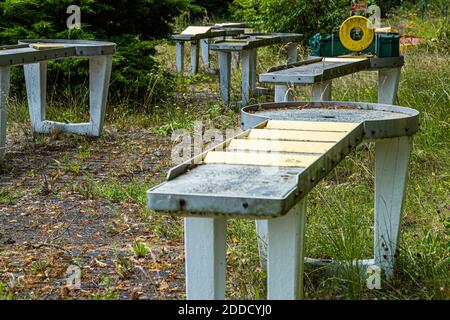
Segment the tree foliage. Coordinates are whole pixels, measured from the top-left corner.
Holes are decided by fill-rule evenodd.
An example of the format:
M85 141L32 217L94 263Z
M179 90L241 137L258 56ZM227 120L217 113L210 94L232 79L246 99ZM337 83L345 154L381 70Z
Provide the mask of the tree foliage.
M0 44L15 44L20 39L37 39L41 38L54 39L91 39L113 41L118 44L117 51L114 60L111 91L114 97L130 97L135 101L144 99L148 100L149 84L153 89L153 98L163 96L171 82L169 75L160 71L159 65L154 57L156 40L167 36L171 31L171 21L184 10L188 9L192 4L190 0L80 0L76 3L81 9L81 18L82 26L81 30L68 30L66 23L69 16L66 12L68 6L74 4L74 0L0 0ZM87 62L83 60L62 60L49 63L49 79L58 79L58 85L84 83L88 72ZM15 67L13 77L13 84L23 92L23 74Z
M329 33L338 27L345 17L349 15L351 9L349 0L316 0L312 1L306 0L234 0L231 6L231 12L236 19L247 21L253 21L262 31L275 32L292 32L303 33L308 36L310 36L318 32Z

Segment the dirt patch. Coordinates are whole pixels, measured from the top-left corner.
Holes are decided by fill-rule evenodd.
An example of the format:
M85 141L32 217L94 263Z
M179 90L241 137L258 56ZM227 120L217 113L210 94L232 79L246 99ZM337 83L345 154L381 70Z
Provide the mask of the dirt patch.
M155 136L145 129L135 129L120 133L109 127L101 139L92 139L69 135L33 136L28 131L14 128L8 138L8 152L0 173L0 279L15 298L30 299L164 299L178 299L184 296L183 248L180 240L169 240L161 238L144 214L144 204L135 197L140 194L140 189L129 194L119 188L115 196L111 183L122 187L138 185L145 193L145 189L163 180L170 165L170 139ZM66 288L69 266L75 266L81 268L81 290L70 290ZM137 258L132 249L132 245L137 242L143 243L149 249L143 258ZM172 217L159 218L172 224ZM98 192L103 188L113 191Z

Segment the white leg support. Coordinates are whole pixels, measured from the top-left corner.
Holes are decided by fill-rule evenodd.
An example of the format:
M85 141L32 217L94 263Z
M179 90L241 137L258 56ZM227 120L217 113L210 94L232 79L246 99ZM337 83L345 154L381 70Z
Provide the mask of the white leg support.
M91 130L89 135L96 136L100 136L102 131L106 112L107 101L109 89L112 64L112 56L100 56L96 57L90 58L90 122Z
M254 67L253 66L254 62L252 58L253 58L253 50L244 50L242 53L242 104L245 105L249 102L251 96L252 90L253 71Z
M230 102L231 80L231 54L228 52L224 52L220 51L219 54L220 81L220 93L222 98L224 102L228 104Z
M27 85L26 87L28 100L30 119L31 125L33 132L40 132L40 127L46 118L46 100L47 96L46 92L47 86L47 68L48 64L46 61L44 62L26 65L24 65L25 77Z
M206 70L209 69L209 39L202 39L200 40L201 54L202 64L204 69Z
M185 246L186 284L187 300L225 300L226 269L226 228L227 222L225 218L185 218Z
M290 91L288 86L284 84L282 85L278 84L276 85L275 86L275 102L284 102L293 101L293 96L291 91Z
M194 75L198 73L199 55L199 42L195 41L194 41L192 42L191 43L191 53L190 51L191 59L191 74Z
M46 120L46 100L47 78L47 62L25 65L24 67L28 99L32 129L36 132L41 133L50 133L56 130L71 133L99 137L101 134L103 127L108 95L112 64L112 56L103 56L91 57L89 61L90 66L89 68L90 78L89 85L90 123L71 124L61 123Z
M303 298L303 283L304 261L304 239L306 220L306 201L305 199L298 203L286 216L268 221L268 300L295 300Z
M8 108L7 101L9 96L10 82L10 67L0 67L0 161L4 157L6 150L6 136L7 128Z
M251 66L250 64L251 76L250 80L251 88L251 94L255 94L257 90L257 49L255 48L256 49L252 49L250 53L251 54L250 59L250 60Z
M184 53L185 49L184 42L177 42L176 45L176 69L177 73L184 73Z
M393 69L382 69L379 71L378 94L378 102L384 104L391 104L391 105L395 104L401 73L401 68L395 68Z
M261 268L264 270L267 270L267 255L268 233L268 220L256 220L256 229L258 240L257 238L258 244L258 249Z
M327 81L325 82L317 83L312 86L312 101L331 101L332 91L332 81Z
M375 246L374 244L375 264L383 269L388 280L392 277L400 230L403 206L405 198L409 163L411 148L411 137L401 137L399 138L384 139L376 142L376 166L375 189L375 221L374 234Z
M292 44L288 44L287 48L288 58L288 64L296 63L297 62L298 52L298 47L297 43L290 43Z
M237 69L239 66L240 55L239 52L232 52L232 69Z

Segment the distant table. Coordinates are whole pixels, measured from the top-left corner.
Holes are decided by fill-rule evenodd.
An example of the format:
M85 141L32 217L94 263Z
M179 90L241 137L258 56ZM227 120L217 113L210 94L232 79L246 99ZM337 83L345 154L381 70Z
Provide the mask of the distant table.
M74 40L22 40L18 45L6 46L0 46L0 159L5 155L6 130L8 114L7 103L10 85L10 68L14 66L23 65L24 69L30 116L31 125L34 132L47 133L58 131L91 136L99 136L102 131L106 108L112 64L112 59L116 49L116 44L109 42ZM46 120L47 61L67 58L89 58L89 88L90 122L86 123L62 123Z
M331 101L332 85L332 80L347 75L363 71L379 71L379 77L378 84L379 103L394 104L397 93L400 77L401 69L404 64L404 56L399 57L381 58L376 57L364 58L324 58L310 57L310 59L293 65L282 66L273 68L266 73L260 75L260 82L265 83L270 83L275 85L275 102L283 102L292 100L292 96L290 93L289 85L312 85L312 101Z
M225 38L231 36L236 36L245 32L245 28L235 28L212 26L212 30L210 32L199 34L176 34L171 37L176 43L176 69L179 74L184 72L184 46L186 42L190 42L191 46L191 74L196 74L199 69L199 53L201 49L202 62L203 66L208 67L209 65L209 41L218 38Z
M303 39L303 35L299 34L284 33L266 34L254 33L252 34L246 34L230 39L226 39L222 41L218 41L210 45L210 49L219 52L220 84L220 93L222 98L226 103L230 103L231 79L231 55L234 51L240 53L242 57L242 99L241 104L246 105L252 95L257 91L256 84L257 74L256 70L257 62L257 48L278 44L288 44L288 63L293 63L297 61L297 45Z

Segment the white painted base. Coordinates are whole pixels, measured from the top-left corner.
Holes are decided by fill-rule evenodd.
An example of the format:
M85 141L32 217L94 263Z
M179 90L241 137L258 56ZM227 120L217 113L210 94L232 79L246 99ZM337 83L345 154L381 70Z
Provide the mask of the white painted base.
M201 57L203 69L208 70L209 68L210 59L209 58L209 39L201 39L200 42L201 53Z
M252 85L254 75L253 74L253 63L254 65L253 56L253 50L243 50L242 53L242 104L245 105L249 102L252 94L252 90L253 84Z
M298 52L298 44L296 43L291 43L287 45L288 60L288 64L292 64L297 62Z
M71 124L61 123L46 120L46 107L47 103L46 99L47 81L47 62L38 63L26 65L24 67L30 115L32 128L34 132L43 133L49 133L57 131L97 137L101 135L103 127L106 110L107 101L112 65L112 55L106 56L90 57L90 80L89 87L90 93L89 97L90 111L90 123Z
M221 97L226 104L230 103L231 78L231 54L232 53L219 51L219 58L220 80L220 93Z
M177 73L179 73L183 74L184 72L184 59L185 49L184 42L177 42L176 45L176 69Z
M325 82L317 83L312 86L311 102L312 101L331 101L332 97L332 81L327 81Z
M10 67L0 67L0 161L4 157L6 150L6 142L7 126L8 110L8 106L7 101L9 96L10 82Z
M238 52L232 52L232 60L231 65L232 63L232 69L234 69L234 70L238 68L240 63L240 53Z
M306 200L304 199L293 208L286 216L268 221L268 300L295 300L303 298L303 283L304 261L304 240L306 220Z
M256 231L257 235L258 247L260 262L261 267L263 270L267 270L267 255L268 233L268 220L256 220Z
M409 163L411 150L411 137L399 137L401 138L384 139L376 142L376 148L375 207L375 222L374 233L375 244L374 246L375 264L381 267L385 274L386 279L391 279L393 275L396 252L398 248L398 241L400 233L401 220L406 189Z
M195 41L196 42L191 42L191 49L190 53L191 57L191 75L194 75L198 73L199 65L199 42Z
M392 69L383 69L379 71L378 88L378 102L383 104L387 104L394 105L396 101L397 94L401 73L401 68L396 68Z
M227 222L225 218L185 218L185 248L186 284L187 300L225 300L226 267L226 230Z
M286 102L293 101L294 99L292 92L287 85L282 84L278 84L276 85L275 86L275 102Z

